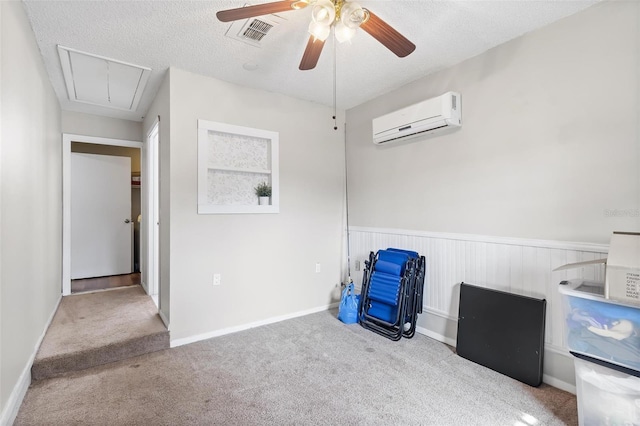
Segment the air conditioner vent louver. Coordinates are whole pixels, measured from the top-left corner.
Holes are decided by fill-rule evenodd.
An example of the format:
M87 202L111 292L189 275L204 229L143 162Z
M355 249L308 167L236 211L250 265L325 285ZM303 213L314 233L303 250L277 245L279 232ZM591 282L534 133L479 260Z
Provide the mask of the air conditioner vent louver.
M453 95L452 96L452 108L453 110L457 110L457 97Z
M260 41L274 26L258 19L254 19L242 34L245 38L256 41Z
M438 126L427 130L423 130L414 133L411 135L416 137L423 134L427 133L434 132L440 129L445 129L449 126L445 124L445 125ZM388 139L383 141L379 143L380 145L391 142L396 141L403 139L411 139L406 136L400 136L393 138Z

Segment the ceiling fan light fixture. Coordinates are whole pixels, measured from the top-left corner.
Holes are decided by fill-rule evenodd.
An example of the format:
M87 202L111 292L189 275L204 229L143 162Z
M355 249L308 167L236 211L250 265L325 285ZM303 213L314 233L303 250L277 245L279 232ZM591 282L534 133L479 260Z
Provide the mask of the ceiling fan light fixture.
M302 9L308 6L311 0L299 0L292 3L291 6L292 9L297 10Z
M342 23L347 27L355 30L363 23L367 20L368 16L366 10L361 7L358 3L354 2L350 2L344 4L341 9L340 14L340 19Z
M330 33L330 29L331 29L330 25L320 23L312 21L309 26L309 33L317 39L323 41L327 39Z
M335 6L331 0L317 0L315 4L312 9L312 18L313 22L324 25L329 26L334 22L335 18Z
M267 2L219 11L215 14L219 20L223 22L238 21L271 14L271 15L311 6L312 21L308 28L310 35L299 68L301 70L310 70L316 67L325 42L334 26L334 37L341 42L351 39L355 30L359 27L370 35L397 56L402 58L412 53L417 48L413 43L371 11L350 0L259 0ZM251 24L262 21L256 19Z
M334 29L336 38L338 42L342 43L348 41L352 39L356 32L356 28L351 28L345 25L341 22L337 22Z

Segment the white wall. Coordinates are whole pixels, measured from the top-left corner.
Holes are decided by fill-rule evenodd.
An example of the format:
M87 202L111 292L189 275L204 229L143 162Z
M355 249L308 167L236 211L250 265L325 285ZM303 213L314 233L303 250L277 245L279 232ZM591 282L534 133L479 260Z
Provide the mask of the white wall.
M555 240L607 243L613 230L640 231L640 174L639 103L640 43L638 2L616 1L603 3L537 31L525 35L460 64L414 82L386 95L347 111L350 221L351 225ZM450 90L462 93L463 128L457 133L400 145L377 147L371 144L371 122L372 118ZM607 216L607 211L616 211L623 216Z
M61 116L61 120L62 132L65 133L125 140L140 141L142 136L142 123L138 122L70 111L62 111Z
M60 110L57 98L51 86L32 32L21 2L0 2L1 14L1 88L2 117L0 231L2 235L0 254L0 406L2 410L1 423L11 422L30 380L29 368L33 356L61 294L61 269L62 177Z
M156 95L142 124L144 131L143 140L145 144L142 150L142 175L144 180L147 173L146 161L148 153L146 145L146 137L157 117L160 117L159 131L160 163L159 172L160 210L159 214L160 224L160 240L159 245L160 255L159 300L159 309L166 321L170 321L170 299L171 295L169 286L170 256L169 232L171 224L170 217L170 127L170 88L171 70L167 70L165 77ZM148 276L147 263L144 259L144 255L147 251L147 229L144 225L141 229L141 253L143 253L142 272L143 279ZM148 201L146 191L142 193L142 212L143 222L150 216L148 210Z
M171 333L172 341L329 305L333 288L340 282L341 246L343 232L344 186L344 133L333 129L332 112L330 108L281 95L239 86L171 68L170 183L170 243ZM280 214L197 215L197 119L210 120L280 132ZM213 273L221 273L222 284L216 287L212 285ZM315 273L315 262L321 263L321 273ZM340 122L345 118L341 111Z
M3 91L3 78L2 65L4 61L3 48L4 33L2 30L3 26L3 8L0 3L0 241L2 241L2 199L3 185L2 167L3 127L2 127L4 116L2 106L4 98ZM2 366L3 336L2 328L0 325L0 422L8 422L10 418L13 421L15 409L7 409L7 405L8 396L4 396L3 387L3 370ZM2 308L3 304L2 289L2 245L0 242L0 320L2 320Z
M419 322L424 331L455 343L457 311L457 285L460 281L547 298L547 345L544 380L570 389L574 382L571 360L562 346L564 321L556 284L564 277L550 271L556 266L605 253L612 230L640 231L640 2L615 1L603 3L495 48L487 52L347 111L347 149L350 225L361 229L352 236L352 261L364 259L367 251L394 245L421 250L429 256L430 274L425 285L425 311ZM375 117L450 90L462 93L463 128L454 134L378 148L371 143L371 120ZM567 243L573 241L597 245L587 254ZM589 275L589 270L576 270L572 276Z

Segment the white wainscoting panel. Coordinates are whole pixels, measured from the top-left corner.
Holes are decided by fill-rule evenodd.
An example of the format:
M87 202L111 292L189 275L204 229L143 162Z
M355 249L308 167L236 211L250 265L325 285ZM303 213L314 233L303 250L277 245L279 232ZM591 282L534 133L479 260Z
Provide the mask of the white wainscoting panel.
M559 282L566 279L581 278L604 282L604 265L594 265L565 271L551 272L554 268L569 263L603 258L607 256L608 245L508 238L376 228L350 227L351 270L355 272L355 262L359 260L361 267L354 277L354 282L359 288L362 278L362 270L370 252L390 247L417 251L427 259L427 271L424 290L424 311L456 321L458 316L459 284L462 282L547 300L547 308L545 341L547 346L561 350L565 348L564 337L564 318L562 302L558 289Z

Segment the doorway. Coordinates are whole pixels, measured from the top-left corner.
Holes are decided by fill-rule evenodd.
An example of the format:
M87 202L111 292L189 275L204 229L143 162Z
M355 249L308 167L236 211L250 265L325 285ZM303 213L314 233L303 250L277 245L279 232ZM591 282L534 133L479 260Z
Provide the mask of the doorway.
M71 260L71 199L72 179L71 175L72 155L72 142L76 142L106 146L134 148L142 151L140 161L141 167L144 168L146 160L142 142L71 134L63 134L63 236L62 295L71 295L71 279L72 275ZM137 247L142 247L137 266L141 273L141 282L142 286L148 294L157 300L157 285L151 293L146 271L142 268L143 259L150 256L146 251L149 247L148 243L143 245L139 238ZM140 206L142 214L138 217L132 217L131 220L137 223L139 218L151 215L158 215L153 211L148 211L149 206L142 201ZM119 278L111 279L109 283L120 282L128 283L134 276L122 276ZM138 190L142 193L140 198L144 199L149 185L143 184L138 186ZM135 259L132 259L132 271L135 275L136 268ZM134 181L140 182L141 173L137 173L137 180L134 173ZM142 227L145 221L141 221L138 225ZM84 283L90 286L96 283Z
M141 193L140 181L141 165L141 149L120 146L92 144L73 141L71 145L71 221L71 293L103 290L141 284L139 243L140 239Z

